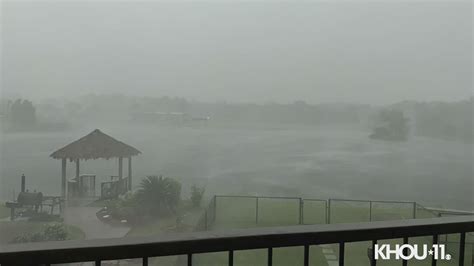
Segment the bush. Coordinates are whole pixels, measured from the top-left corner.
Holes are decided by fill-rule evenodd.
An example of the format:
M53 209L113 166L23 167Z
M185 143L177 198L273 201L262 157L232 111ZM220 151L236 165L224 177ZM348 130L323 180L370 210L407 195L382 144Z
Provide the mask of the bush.
M176 213L176 209L180 201L181 187L181 183L171 178L167 177L148 176L146 179L142 180L141 184L136 196L138 207L143 213L155 216L163 214Z
M26 233L18 236L14 238L11 242L12 243L24 243L33 242L37 242L46 241L44 240L43 239L43 234L40 232L37 232L33 233Z
M48 241L59 241L66 240L68 236L67 228L63 225L65 224L57 223L52 223L46 225L43 232L45 240Z
M60 241L68 239L68 232L64 224L60 223L49 223L51 224L46 224L40 232L29 233L23 234L14 238L11 242L14 243L25 243L31 242L54 241Z
M191 197L190 197L192 204L194 208L198 208L202 205L201 204L205 190L205 189L203 186L202 188L198 187L195 185L194 184L191 188Z
M152 216L175 214L177 213L177 208L180 202L181 187L181 183L171 178L159 176L148 176L146 179L142 180L139 190L134 193L128 193L124 196L117 199L111 200L106 202L105 207L102 211L101 215L106 214L117 220L125 220L132 223L138 222L142 219Z
M105 201L105 208L101 211L101 215L107 214L117 220L125 220L132 223L136 222L139 216L143 216L143 211L142 213L137 198L133 193L127 193L124 197L120 197L116 199Z

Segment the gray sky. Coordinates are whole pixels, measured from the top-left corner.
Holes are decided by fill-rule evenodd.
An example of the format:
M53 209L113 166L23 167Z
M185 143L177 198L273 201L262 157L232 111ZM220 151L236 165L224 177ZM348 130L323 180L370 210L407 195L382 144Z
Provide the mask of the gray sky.
M122 2L104 1L4 2L2 10L2 97L18 96L32 98L69 97L90 93L118 93L157 96L180 96L201 101L290 102L301 99L311 103L330 102L390 103L406 99L429 100L456 100L468 97L472 94L472 1L418 2L383 1L378 3L352 0L336 2L216 2Z

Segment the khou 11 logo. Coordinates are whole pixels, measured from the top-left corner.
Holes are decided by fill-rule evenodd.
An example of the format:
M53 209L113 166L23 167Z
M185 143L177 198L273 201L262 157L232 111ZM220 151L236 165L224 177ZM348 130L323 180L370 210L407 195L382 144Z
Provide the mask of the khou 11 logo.
M429 250L429 245L424 244L422 245L412 244L414 245L406 244L401 245L396 243L395 248L391 248L391 244L375 244L374 246L375 260L390 260L392 255L394 255L396 260L408 260L413 259L420 260L424 260L431 256L436 260L451 260L452 256L450 254L446 254L445 245L443 244L433 244ZM421 250L418 248L421 247Z

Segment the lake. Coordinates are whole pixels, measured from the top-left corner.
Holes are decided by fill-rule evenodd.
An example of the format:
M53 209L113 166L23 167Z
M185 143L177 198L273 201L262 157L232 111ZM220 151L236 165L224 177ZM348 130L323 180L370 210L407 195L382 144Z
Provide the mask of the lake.
M368 139L369 131L348 127L303 127L281 126L269 128L257 127L217 127L163 127L124 124L101 127L102 131L139 149L143 153L133 159L134 187L138 186L140 179L148 175L162 175L178 178L183 184L183 197L189 197L189 187L194 184L206 187L206 195L229 194L288 196L300 196L310 198L344 198L417 201L429 206L474 210L473 144L460 142L414 137L406 142L387 142ZM40 191L48 195L60 195L60 161L48 157L55 150L89 133L95 127L85 126L80 130L50 133L13 133L1 135L0 174L0 199L9 200L20 190L20 174L27 175L27 189ZM99 180L109 180L111 175L117 175L117 160L96 160L81 163L81 174L96 174ZM73 163L68 163L68 177L73 177L75 167ZM127 173L126 162L123 173Z

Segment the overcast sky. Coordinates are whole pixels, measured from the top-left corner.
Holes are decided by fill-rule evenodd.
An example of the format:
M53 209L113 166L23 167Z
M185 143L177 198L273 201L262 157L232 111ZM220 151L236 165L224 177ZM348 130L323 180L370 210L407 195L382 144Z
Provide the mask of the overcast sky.
M24 97L33 98L70 97L91 93L121 93L133 95L178 96L201 101L284 102L303 100L313 103L329 102L390 103L406 99L427 100L458 100L472 95L472 35L472 1L419 2L395 1L369 2L352 0L331 2L226 2L122 2L104 1L4 2L2 9L2 97Z

